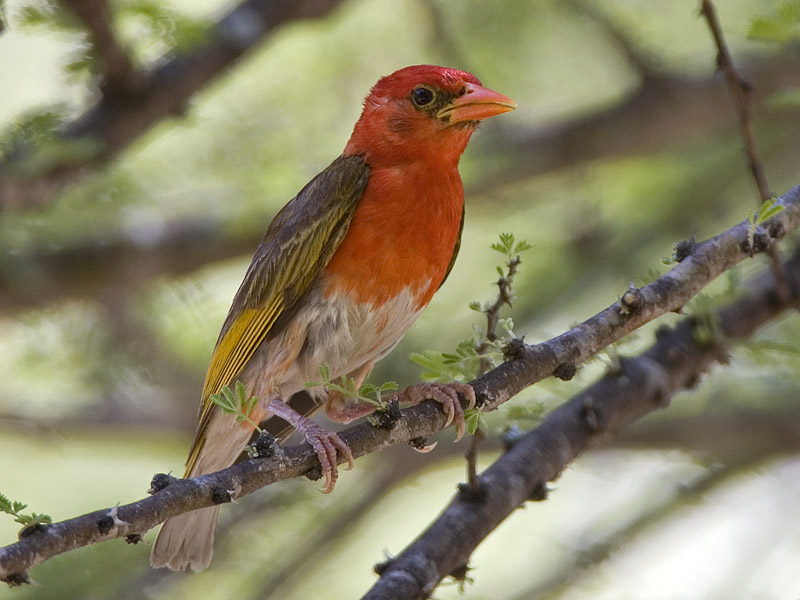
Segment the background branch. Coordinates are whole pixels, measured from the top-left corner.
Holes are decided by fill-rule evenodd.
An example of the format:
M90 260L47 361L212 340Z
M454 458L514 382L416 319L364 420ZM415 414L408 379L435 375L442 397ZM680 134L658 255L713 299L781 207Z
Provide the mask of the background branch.
M649 285L627 293L615 304L555 339L533 346L521 346L510 360L471 383L485 409L494 409L530 384L565 370L563 365L575 365L636 328L680 306L721 273L751 255L748 220L692 248L674 269ZM282 479L299 476L318 468L316 456L307 444L285 448L276 457L245 461L217 473L184 480L174 480L151 497L123 506L97 511L43 528L0 550L0 579L12 585L28 581L28 570L52 556L80 547L123 536L134 542L149 529L172 516L219 502L222 497L230 501ZM646 360L625 365L628 377L651 376L646 381L652 398L639 393L623 411L612 401L580 400L581 411L576 416L574 400L548 417L559 423L558 427L574 426L573 438L558 464L556 450L562 442L554 441L554 447L541 456L551 458L540 462L547 472L536 471L540 485L556 476L565 463L601 432L613 431L659 406L672 390L687 386L685 371L676 371L677 383L670 385L650 367L658 357L647 355ZM403 411L403 417L392 430L380 430L364 423L347 429L341 434L357 458L393 445L429 436L442 429L446 420L437 403L430 401ZM775 239L800 226L800 185L779 199L785 209L766 222L755 237L759 245L754 251L764 251ZM784 308L767 294L771 301L753 314L772 315ZM530 497L531 491L515 476L509 485L514 494ZM732 337L741 337L753 329L740 322L737 329L725 332ZM503 502L509 512L521 503L508 496ZM611 393L626 380L619 377L607 384ZM673 352L674 369L684 364L681 352ZM705 363L690 362L690 368L700 368L719 356L708 356ZM528 457L521 462L540 465ZM472 538L476 545L483 536Z
M269 33L289 21L321 17L339 4L341 0L245 0L210 28L205 41L188 54L177 55L149 73L133 95L104 94L95 106L64 128L57 141L67 144L90 140L96 150L69 163L48 164L43 170L21 176L21 169L30 156L22 155L0 162L0 200L5 207L36 205L58 188L73 180L89 167L95 166L117 154L163 118L182 115L191 96L228 68ZM125 82L113 81L131 91L131 71L107 27L97 24L92 10L107 8L103 0L67 0L69 4L89 27L99 52L109 61L106 66L108 77L123 78Z

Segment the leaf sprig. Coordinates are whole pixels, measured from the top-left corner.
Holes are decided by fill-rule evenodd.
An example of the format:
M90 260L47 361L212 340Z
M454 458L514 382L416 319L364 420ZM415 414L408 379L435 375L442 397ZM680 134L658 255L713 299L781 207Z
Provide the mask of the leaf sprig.
M25 529L41 524L49 524L53 522L51 516L43 513L37 513L33 512L29 514L21 513L29 506L23 502L10 500L7 496L0 494L0 512L8 514L14 517L14 521L23 525Z
M235 416L237 422L246 422L251 425L261 434L262 430L256 422L251 419L253 411L258 403L259 399L255 396L247 398L245 386L241 381L237 380L234 385L234 391L228 385L224 385L219 393L210 394L210 400L221 409L223 413Z
M777 199L773 197L764 201L757 210L753 211L752 208L749 212L749 220L750 224L748 232L748 240L750 249L754 248L754 238L756 229L768 219L784 210L784 206L777 204Z
M305 383L306 389L321 386L327 390L338 392L346 397L370 404L380 409L385 409L387 403L382 394L397 391L400 387L396 382L390 381L377 385L369 383L364 383L356 389L355 379L346 375L338 378L339 383L332 378L328 362L317 367L322 381Z

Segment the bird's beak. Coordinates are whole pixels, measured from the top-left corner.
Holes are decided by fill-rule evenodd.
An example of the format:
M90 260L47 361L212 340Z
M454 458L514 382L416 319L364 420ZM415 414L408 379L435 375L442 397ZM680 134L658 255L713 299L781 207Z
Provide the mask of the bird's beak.
M465 86L466 91L436 113L438 118L447 120L451 123L480 120L514 110L518 106L513 100L493 90L468 82Z

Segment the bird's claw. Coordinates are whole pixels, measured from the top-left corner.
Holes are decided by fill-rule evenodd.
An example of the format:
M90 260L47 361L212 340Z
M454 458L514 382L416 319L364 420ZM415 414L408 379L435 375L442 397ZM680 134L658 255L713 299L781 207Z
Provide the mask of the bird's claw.
M317 454L325 483L322 490L326 494L332 491L338 478L338 457L340 453L347 461L348 465L345 469L349 470L354 467L354 459L351 449L340 437L337 433L328 431L310 420L308 424L304 423L302 428L297 428Z
M452 382L450 383L420 383L409 387L402 393L402 400L416 404L428 399L432 399L442 404L442 409L447 416L445 427L455 422L457 434L455 442L461 440L466 430L464 410L458 397L459 392L468 400L468 408L473 408L476 403L476 397L473 387L464 383Z

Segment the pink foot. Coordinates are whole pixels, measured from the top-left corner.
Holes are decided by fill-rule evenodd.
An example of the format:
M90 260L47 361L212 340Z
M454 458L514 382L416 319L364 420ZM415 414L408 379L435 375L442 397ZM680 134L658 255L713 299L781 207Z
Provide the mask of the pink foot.
M354 467L354 458L351 450L337 433L328 431L310 419L298 413L288 405L281 400L274 398L270 401L268 409L271 413L283 419L292 425L298 432L302 434L317 454L325 482L323 493L329 493L333 490L338 477L338 457L340 453L348 462L348 470Z
M428 399L432 399L442 404L442 408L447 416L446 427L455 421L457 432L456 442L460 440L464 435L466 428L464 412L458 397L459 392L468 400L468 408L473 408L477 402L474 390L469 384L453 382L451 383L421 383L410 386L400 394L400 401L416 404Z

